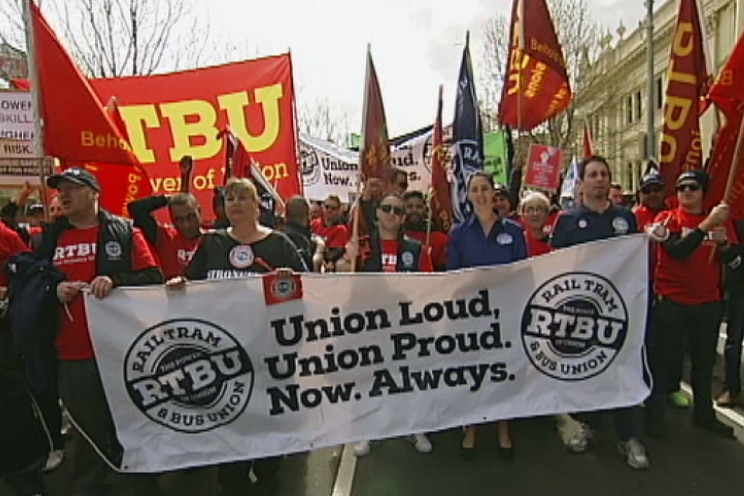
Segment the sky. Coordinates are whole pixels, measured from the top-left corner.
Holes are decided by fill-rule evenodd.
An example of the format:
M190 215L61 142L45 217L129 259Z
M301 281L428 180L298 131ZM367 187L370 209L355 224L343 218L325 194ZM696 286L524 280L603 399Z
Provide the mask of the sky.
M200 15L207 15L212 33L242 48L246 58L291 51L292 55L298 106L313 107L317 101L327 100L335 115L345 115L351 133L361 130L362 99L365 71L365 54L369 43L380 81L390 136L396 136L430 124L435 118L438 85L444 85L444 118L447 123L454 113L455 88L466 32L470 30L470 41L475 77L478 81L484 42L483 27L487 19L498 13L509 14L512 0L275 0L258 2L241 0L196 0ZM586 0L595 19L613 34L621 20L632 32L645 12L644 0Z
M399 135L432 123L435 117L438 85L444 85L444 119L448 122L454 112L455 88L466 32L470 30L470 43L476 80L481 66L484 22L496 13L510 14L511 0L274 0L270 2L238 2L234 0L212 0L214 20L235 36L249 36L261 53L275 53L291 48L299 106L327 98L336 111L347 114L351 132L361 129L361 115L367 43L371 48L384 100L390 136ZM645 12L644 0L587 0L595 18L614 33L621 19L631 32Z

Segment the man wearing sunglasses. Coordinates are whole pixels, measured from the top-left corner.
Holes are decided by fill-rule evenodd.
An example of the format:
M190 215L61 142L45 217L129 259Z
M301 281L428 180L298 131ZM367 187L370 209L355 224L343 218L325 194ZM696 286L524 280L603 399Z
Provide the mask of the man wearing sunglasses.
M312 221L311 227L313 234L321 238L325 244L325 253L324 258L327 270L333 271L336 263L344 254L346 245L349 239L349 233L347 227L343 221L341 207L341 201L339 197L335 195L329 195L323 203L322 217Z
M659 245L655 274L656 303L654 310L654 326L649 345L649 356L654 382L651 398L648 403L650 431L658 437L664 435L664 411L666 394L675 378L687 342L692 364L691 379L694 396L692 422L695 427L715 435L729 438L733 437L733 429L717 420L712 405L712 381L718 335L722 316L722 306L720 294L721 276L721 262L732 268L740 267L742 259L732 244L736 238L729 220L729 206L721 203L708 212L704 211L703 202L709 179L705 172L698 170L681 172L676 182L677 208L660 213L648 232Z
M403 229L406 211L404 199L396 193L390 193L383 197L376 211L379 225L363 240L352 239L347 245L343 263L339 262L339 271L351 271L352 259L357 258L357 271L362 272L433 272L430 258L420 242L404 236ZM430 453L433 446L425 434L414 434L409 437L418 453ZM354 447L354 454L358 457L366 456L370 451L370 441L360 441Z

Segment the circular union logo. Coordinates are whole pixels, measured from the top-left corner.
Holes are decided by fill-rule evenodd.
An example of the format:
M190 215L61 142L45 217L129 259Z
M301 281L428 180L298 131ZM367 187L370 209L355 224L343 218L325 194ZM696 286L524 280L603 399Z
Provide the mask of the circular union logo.
M303 180L304 185L310 186L319 182L321 174L320 160L316 151L309 147L301 146L300 150L301 156L301 161Z
M243 269L248 267L254 263L254 254L250 245L238 245L231 249L229 253L229 260L232 266L239 269Z
M179 319L163 322L144 331L131 346L126 355L124 367L124 377L127 391L135 406L152 421L178 432L191 433L205 432L233 422L245 409L250 399L254 382L254 371L249 356L234 337L225 330L211 323L195 319Z
M563 381L579 381L588 379L600 374L610 365L622 348L626 338L628 326L627 308L620 294L609 280L595 274L577 272L560 275L542 284L530 297L522 317L521 332L523 346L532 364L545 375Z
M290 278L277 278L272 281L270 290L273 297L279 300L285 300L291 298L297 291L297 285L294 279Z
M107 256L113 259L120 258L122 255L122 248L121 244L115 241L110 241L105 244L104 249Z

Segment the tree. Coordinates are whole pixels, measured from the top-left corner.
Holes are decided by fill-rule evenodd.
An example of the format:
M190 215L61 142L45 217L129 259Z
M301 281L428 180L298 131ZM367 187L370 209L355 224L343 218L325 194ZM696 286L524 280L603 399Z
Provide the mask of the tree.
M72 54L76 59L82 71L89 77L113 77L139 75L149 75L157 71L197 67L209 47L209 16L200 14L197 9L198 3L192 0L50 0L44 3L45 12ZM23 24L20 16L23 0L0 0L0 13L8 19L8 25L1 28L0 39L16 45L23 42Z
M583 87L591 86L591 79L598 76L587 69L598 59L601 53L602 32L600 26L591 16L587 0L547 0L559 41L562 45L574 98L566 111L527 134L533 142L540 142L563 149L575 148L577 142L576 138L583 126L576 123L576 109L585 105L587 96L581 91ZM484 97L482 112L487 123L493 126L497 122L498 106L505 75L509 44L510 18L502 14L497 14L486 21L485 28L484 55L481 84Z
M324 139L342 146L345 144L349 134L349 114L336 108L335 109L326 97L315 101L305 101L298 99L301 103L298 109L298 131L315 138Z

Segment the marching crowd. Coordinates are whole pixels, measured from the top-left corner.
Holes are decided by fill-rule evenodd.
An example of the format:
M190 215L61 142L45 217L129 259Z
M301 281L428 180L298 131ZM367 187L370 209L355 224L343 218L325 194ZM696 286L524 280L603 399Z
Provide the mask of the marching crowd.
M40 471L59 465L65 445L60 433L63 416L70 418L80 438L68 444L72 495L106 495L110 485L127 494L159 494L155 475L114 473L122 456L89 339L82 292L104 299L115 287L163 284L176 292L190 281L240 278L277 271L280 276L303 271L426 272L507 264L583 243L645 231L651 239L649 311L645 332L653 389L639 417L634 406L603 412L578 412L570 415L577 428L565 441L568 452L581 453L591 449L601 416L611 417L617 432L618 450L629 467L644 470L651 465L640 435L665 437L665 409L668 403L691 408L693 426L714 435L733 438L733 430L716 419L713 407L712 378L720 323L728 319L725 389L716 400L720 406L734 406L739 399L744 305L744 272L738 240L744 233L744 225L734 226L724 203L707 212L702 207L709 179L703 171L684 171L671 186L653 171L643 177L634 210L624 207L622 195L614 194L610 165L599 155L583 159L578 168L580 194L572 208L561 209L557 200L535 191L520 195L521 170L515 167L510 186L494 185L491 175L480 171L469 176L467 194L473 213L447 232L428 215L425 193L409 190L406 172L397 170L392 181L368 177L359 199L351 208L333 195L318 203L299 197L287 199L282 219L264 207L255 185L249 179L232 179L214 195L215 223L204 225L201 207L189 192L140 199L128 205L132 223L99 208L100 186L87 170L72 168L48 178L47 185L58 192L48 211L53 221L44 225L44 209L36 204L24 207L27 197L0 210L0 263L8 268L0 277L0 285L10 297L0 331L0 430L0 474L22 496L45 494ZM184 470L183 477L200 477L216 470L223 495L244 494L274 484L282 458L272 458ZM497 444L502 460L515 458L509 419L499 420ZM478 426L464 426L460 449L465 462L478 456ZM685 352L691 360L692 405L679 391ZM434 448L426 433L412 433L410 439L417 452L428 453ZM355 456L369 455L373 439L355 444ZM154 212L167 207L172 224L159 223ZM33 420L42 413L43 429Z

